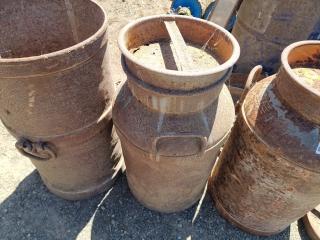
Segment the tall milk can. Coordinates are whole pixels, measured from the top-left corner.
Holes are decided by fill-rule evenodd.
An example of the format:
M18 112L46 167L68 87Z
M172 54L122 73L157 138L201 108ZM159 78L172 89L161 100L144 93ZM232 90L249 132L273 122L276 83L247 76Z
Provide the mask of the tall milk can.
M302 41L290 45L283 51L281 59L282 65L278 73L256 83L248 93L242 105L230 137L220 156L210 179L210 191L217 207L221 214L232 223L249 232L260 235L271 235L282 231L295 221L317 206L320 202L320 58L320 41Z
M227 139L235 117L234 108L231 96L224 83L230 75L232 68L239 55L239 47L234 37L221 27L212 23L188 17L163 15L143 18L133 22L122 29L119 38L119 45L123 55L123 64L127 72L127 80L116 99L113 111L114 124L121 141L127 172L128 185L136 199L148 208L163 212L173 212L182 210L191 206L201 197L208 177L221 147ZM172 55L177 49L171 48L169 35L165 25L172 20L176 24L186 43L195 67L192 71L177 71ZM212 67L213 61L212 53L220 63ZM159 61L164 60L163 66ZM203 62L207 58L211 61Z
M113 83L110 79L107 51L108 42L106 13L95 1L87 0L46 0L38 1L4 0L1 2L0 21L0 116L3 123L6 127L17 139L16 147L24 155L29 157L38 170L42 179L50 191L64 198L72 200L86 198L105 190L111 186L120 166L117 141L112 135L111 106L115 96Z

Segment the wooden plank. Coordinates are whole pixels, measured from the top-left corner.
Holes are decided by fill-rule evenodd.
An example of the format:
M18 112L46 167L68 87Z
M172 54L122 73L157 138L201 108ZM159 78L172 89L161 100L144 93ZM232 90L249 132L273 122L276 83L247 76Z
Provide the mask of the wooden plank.
M312 211L307 214L307 215L303 217L303 222L307 233L312 240L320 240L320 204L317 208Z
M187 46L175 21L164 21L165 25L171 39L173 46L176 58L175 57L177 67L179 71L188 71L193 69L193 61L190 55L189 54Z
M227 28L228 23L231 18L234 11L236 11L242 0L217 0L216 6L211 15L209 18L209 21L213 22L225 28L226 26Z

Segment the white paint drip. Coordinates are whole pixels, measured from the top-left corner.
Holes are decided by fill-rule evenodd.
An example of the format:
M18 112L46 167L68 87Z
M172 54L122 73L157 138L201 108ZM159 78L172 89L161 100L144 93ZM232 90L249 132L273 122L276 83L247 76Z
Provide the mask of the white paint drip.
M199 102L198 102L197 106L199 110L204 108L204 103L205 102L201 101Z
M172 102L172 106L174 111L177 111L178 107L177 109L177 98L175 97L173 97Z
M320 141L316 150L316 154L319 155L320 155Z
M203 111L202 113L201 111L201 118L203 122L206 129L206 130L210 131L209 124L206 116Z
M164 114L162 113L160 113L160 115L157 127L157 132L160 133L162 126L164 118Z
M183 112L184 110L184 101L180 101L180 105L179 103L180 108L180 112Z
M162 113L166 111L167 105L167 98L161 98L159 102L160 108L161 109L159 109Z
M154 96L153 95L151 100L152 102L152 107L153 109L157 109L157 104L158 106L157 102L158 102L156 97Z
M73 35L73 36L75 43L80 43L76 25L76 20L72 4L70 1L71 0L65 0L65 3L69 20L70 22L71 28Z

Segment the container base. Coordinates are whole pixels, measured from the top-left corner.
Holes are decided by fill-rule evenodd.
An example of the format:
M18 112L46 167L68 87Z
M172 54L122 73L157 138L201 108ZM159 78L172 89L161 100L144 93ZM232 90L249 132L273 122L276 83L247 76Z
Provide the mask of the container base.
M135 198L140 204L146 208L157 212L169 214L170 213L175 213L183 211L191 207L195 204L200 200L202 194L200 194L200 196L190 203L183 206L179 208L165 208L167 209L162 208L158 208L144 202L144 200L143 202L139 196L138 196L130 185L129 181L128 180L128 184L130 191Z
M73 201L82 200L87 199L106 191L110 189L114 184L117 178L121 173L122 166L124 161L123 162L123 158L121 158L115 168L115 173L110 177L106 179L102 182L101 183L96 185L89 188L72 191L65 191L54 187L48 182L44 179L42 179L44 183L50 192L57 196L66 200Z
M211 197L215 203L215 206L218 211L220 215L233 225L246 232L254 235L263 236L270 236L278 234L285 230L285 229L279 231L273 232L267 232L261 231L247 227L243 225L228 213L225 209L222 204L218 199L213 192L214 192L213 188L210 188L211 192Z

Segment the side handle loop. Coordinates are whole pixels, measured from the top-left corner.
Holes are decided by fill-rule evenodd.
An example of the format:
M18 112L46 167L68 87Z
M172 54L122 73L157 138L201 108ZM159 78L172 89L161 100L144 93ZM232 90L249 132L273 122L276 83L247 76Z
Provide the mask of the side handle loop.
M263 68L261 65L257 65L251 70L248 76L244 90L238 102L237 107L238 109L240 105L241 106L247 94L253 85L255 83L262 79L262 72Z
M24 156L29 158L33 160L44 161L55 159L57 156L56 154L48 142L33 142L25 138L21 138L15 145L16 149Z
M196 150L191 154L198 154L201 156L204 154L207 146L207 138L203 136L199 135L190 134L186 133L184 134L178 133L180 134L174 134L159 136L155 138L152 144L152 158L159 162L160 158L160 153L161 149L159 149L160 145L159 143L164 141L169 142L177 142L175 143L182 141L191 141L198 142L198 150ZM172 154L173 157L176 154ZM185 155L188 156L188 154Z

